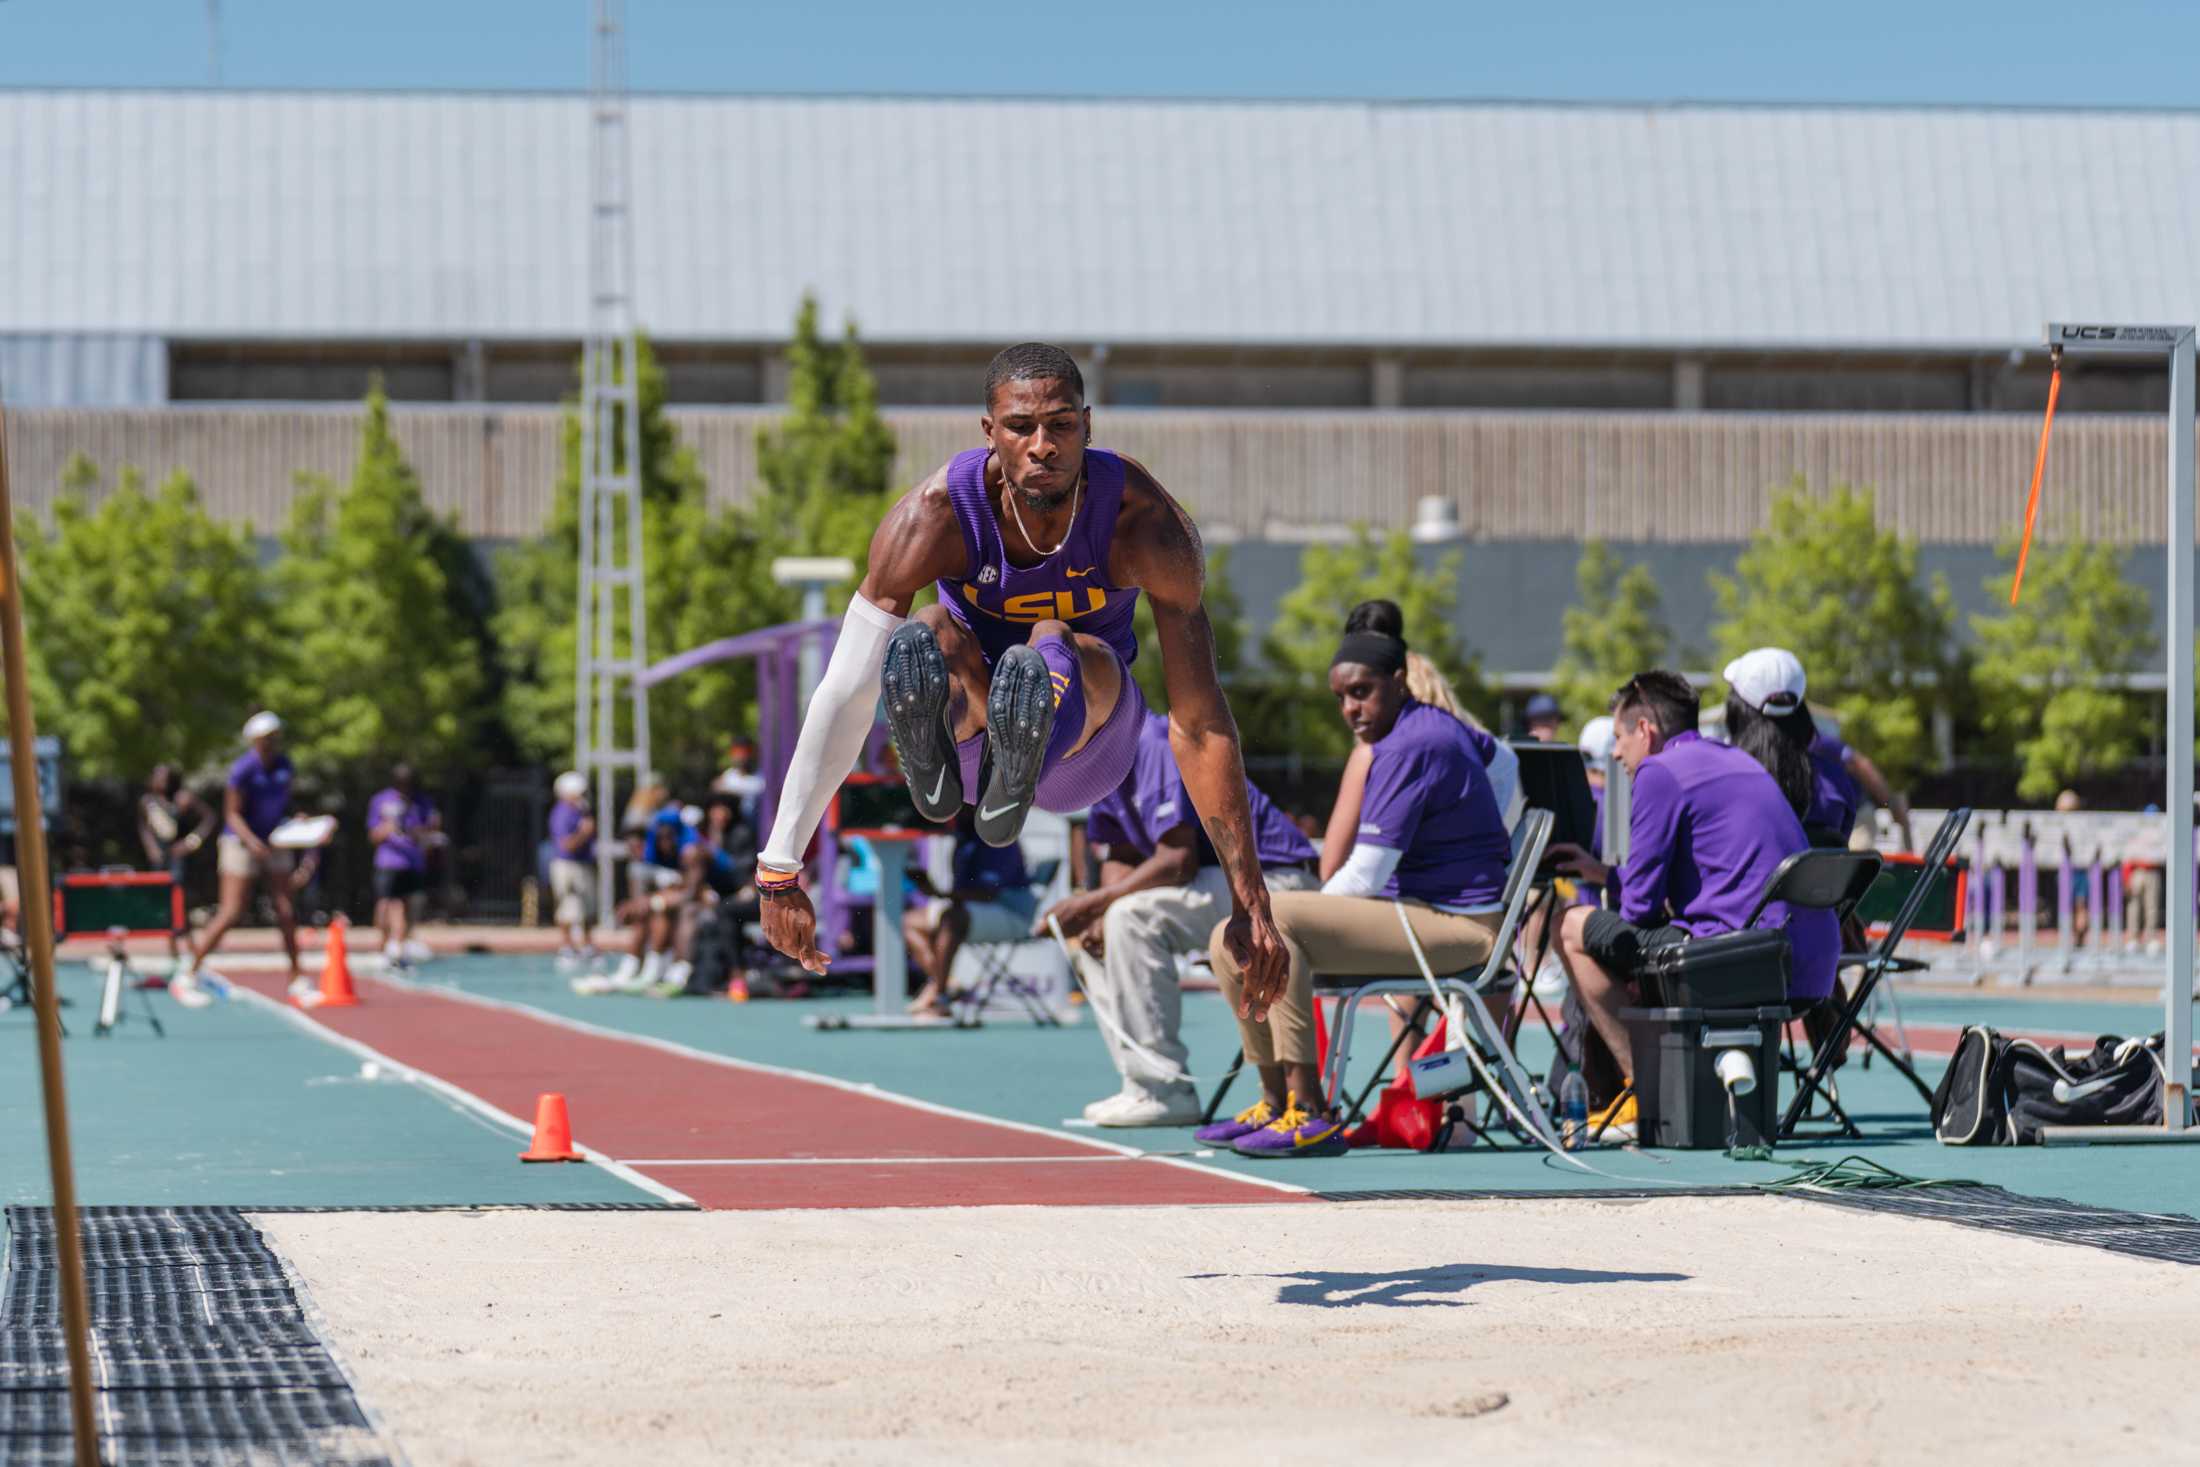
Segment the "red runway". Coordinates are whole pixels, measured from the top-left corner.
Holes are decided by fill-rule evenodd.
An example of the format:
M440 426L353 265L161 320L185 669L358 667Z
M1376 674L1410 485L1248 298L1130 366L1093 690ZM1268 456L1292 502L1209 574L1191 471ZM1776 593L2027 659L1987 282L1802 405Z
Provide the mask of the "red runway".
M532 1118L538 1094L555 1089L567 1096L576 1140L713 1210L986 1205L1109 1205L1275 1203L1296 1195L1160 1159L1133 1157L1077 1138L924 1108L796 1076L674 1053L642 1041L586 1033L527 1013L361 978L359 1007L300 1010L308 1020L519 1117ZM244 973L231 980L287 1006L280 975Z

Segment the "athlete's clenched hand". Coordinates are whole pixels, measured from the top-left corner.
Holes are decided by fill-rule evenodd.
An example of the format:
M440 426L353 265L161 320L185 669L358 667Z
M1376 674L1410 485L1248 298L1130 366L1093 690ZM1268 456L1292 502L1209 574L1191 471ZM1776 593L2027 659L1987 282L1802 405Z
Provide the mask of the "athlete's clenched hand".
M1236 912L1224 928L1223 942L1242 975L1238 998L1238 1014L1255 1022L1264 1022L1271 1007L1282 995L1288 979L1288 955L1280 933L1266 904L1252 910Z
M762 923L766 938L775 949L796 961L811 974L824 974L831 963L829 956L816 946L817 921L814 909L808 895L796 886L784 891L761 893Z

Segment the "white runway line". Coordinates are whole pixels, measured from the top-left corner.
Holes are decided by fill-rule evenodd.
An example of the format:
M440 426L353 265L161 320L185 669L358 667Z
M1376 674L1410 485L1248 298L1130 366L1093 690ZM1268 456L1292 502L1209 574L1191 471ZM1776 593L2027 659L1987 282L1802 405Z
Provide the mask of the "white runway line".
M541 1021L595 1037L626 1041L707 1063L743 1071L807 1081L926 1112L1094 1147L1126 1157L1148 1159L1194 1172L1296 1196L1307 1195L1315 1189L1209 1166L1178 1156L1147 1152L1128 1145L1081 1136L1070 1136L1058 1129L953 1108L884 1089L872 1083L855 1082L824 1074L738 1058L647 1035L590 1023L528 1004L479 995L451 985L424 983L385 974L375 980L405 991L449 998L486 1008L523 1014Z
M308 1013L270 998L242 984L232 984L233 995L272 1010L317 1039L383 1065L399 1079L420 1085L458 1108L478 1115L508 1129L522 1141L532 1137L533 1125L441 1077L419 1070L313 1020ZM599 1151L576 1141L572 1146L589 1161L631 1185L661 1199L686 1207L700 1207L691 1197L640 1173Z
M1127 1164L1165 1159L1157 1156L1056 1156L910 1157L831 1158L819 1157L627 1160L626 1165L641 1167L733 1167L844 1166L1087 1164Z

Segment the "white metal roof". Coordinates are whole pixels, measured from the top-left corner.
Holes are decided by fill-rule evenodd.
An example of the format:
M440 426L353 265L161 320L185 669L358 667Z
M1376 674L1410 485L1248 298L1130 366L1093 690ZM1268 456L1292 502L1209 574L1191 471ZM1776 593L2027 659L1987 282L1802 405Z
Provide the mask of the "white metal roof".
M1025 336L1116 342L1678 345L1983 345L2034 341L2047 317L2200 320L2200 114L1890 108L666 97L633 102L640 315L664 339L779 339L805 288L876 340L993 342ZM585 325L586 100L579 95L0 90L0 332L322 337L574 337Z

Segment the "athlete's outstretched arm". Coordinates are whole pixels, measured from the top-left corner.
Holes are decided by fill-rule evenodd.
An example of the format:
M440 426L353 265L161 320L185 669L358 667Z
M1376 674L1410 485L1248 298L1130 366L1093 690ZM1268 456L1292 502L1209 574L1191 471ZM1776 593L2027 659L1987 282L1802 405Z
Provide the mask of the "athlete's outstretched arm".
M966 555L941 474L936 474L904 497L882 520L871 543L865 577L851 602L834 652L810 702L777 804L771 834L758 858L764 930L772 945L813 972L824 972L830 958L817 948L815 912L806 895L790 881L770 886L774 873L783 878L800 872L802 858L831 799L858 760L874 718L886 640L907 615L921 587L942 575L962 573Z
M1250 1016L1263 1017L1287 979L1287 956L1272 917L1256 849L1239 736L1217 673L1211 624L1203 604L1204 558L1196 529L1182 510L1148 479L1149 490L1119 525L1117 561L1151 600L1170 707L1171 745L1188 793L1201 818L1231 888L1234 911L1225 928L1225 942L1240 963L1244 978L1241 1000Z

